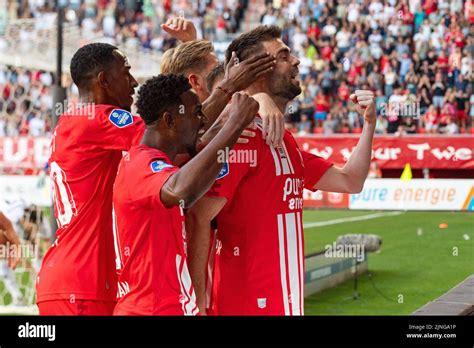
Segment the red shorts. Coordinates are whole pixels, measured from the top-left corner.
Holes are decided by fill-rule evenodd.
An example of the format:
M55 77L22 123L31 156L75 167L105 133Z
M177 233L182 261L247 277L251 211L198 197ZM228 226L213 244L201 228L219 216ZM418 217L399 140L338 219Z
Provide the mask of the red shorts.
M50 301L46 301L38 303L39 313L40 315L51 316L112 316L116 302L104 301L82 300L77 300L72 303L68 300L54 300Z
M467 120L467 114L466 110L457 110L457 119L460 120Z

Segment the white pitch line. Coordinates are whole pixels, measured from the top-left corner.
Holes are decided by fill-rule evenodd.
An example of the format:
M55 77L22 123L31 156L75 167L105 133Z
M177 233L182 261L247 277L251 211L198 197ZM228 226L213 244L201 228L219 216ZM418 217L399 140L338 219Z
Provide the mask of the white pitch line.
M337 224L342 223L367 220L373 219L381 217L392 216L403 214L405 212L398 211L394 211L396 212L377 213L360 216L330 220L318 222L304 224L303 228L308 228L324 226Z

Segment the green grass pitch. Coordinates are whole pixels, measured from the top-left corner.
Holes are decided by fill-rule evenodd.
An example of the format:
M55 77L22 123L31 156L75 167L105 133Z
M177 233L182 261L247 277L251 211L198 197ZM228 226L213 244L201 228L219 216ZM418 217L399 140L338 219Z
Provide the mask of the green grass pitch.
M359 277L358 289L359 299L354 299L354 281L350 280L336 287L308 297L305 302L305 315L408 315L430 301L438 297L474 273L474 214L466 212L406 212L395 216L386 216L368 220L348 222L332 225L309 228L305 228L305 253L323 250L326 244L330 244L340 235L351 233L366 233L379 235L383 241L381 252L369 254L368 267L371 277L366 273ZM304 211L304 222L307 223L373 214L369 211L308 211ZM448 223L448 229L439 229L439 223Z

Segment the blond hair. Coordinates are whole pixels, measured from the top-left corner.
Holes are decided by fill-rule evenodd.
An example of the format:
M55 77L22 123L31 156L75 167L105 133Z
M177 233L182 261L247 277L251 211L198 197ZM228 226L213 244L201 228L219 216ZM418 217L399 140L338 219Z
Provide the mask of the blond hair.
M203 40L196 40L183 43L175 47L166 51L162 57L160 69L162 74L181 74L186 75L192 72L197 73L206 68L208 62L207 58L213 51L213 46L211 42Z

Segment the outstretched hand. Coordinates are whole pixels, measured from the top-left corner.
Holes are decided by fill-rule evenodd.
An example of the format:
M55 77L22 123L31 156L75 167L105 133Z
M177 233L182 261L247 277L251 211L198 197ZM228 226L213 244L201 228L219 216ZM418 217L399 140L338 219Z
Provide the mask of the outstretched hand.
M165 24L161 24L161 28L168 33L174 38L183 42L193 41L197 39L196 29L192 21L186 19L182 17L177 17L173 18L170 18Z

